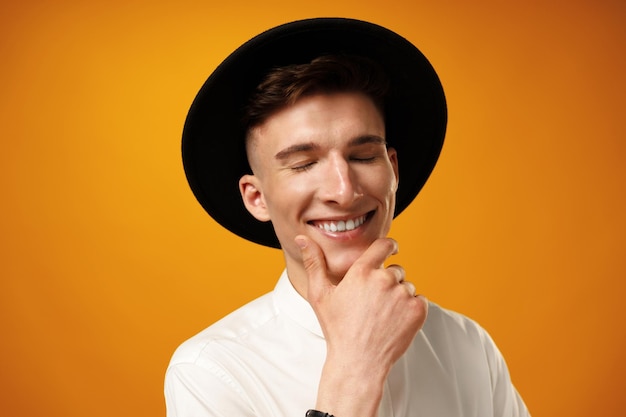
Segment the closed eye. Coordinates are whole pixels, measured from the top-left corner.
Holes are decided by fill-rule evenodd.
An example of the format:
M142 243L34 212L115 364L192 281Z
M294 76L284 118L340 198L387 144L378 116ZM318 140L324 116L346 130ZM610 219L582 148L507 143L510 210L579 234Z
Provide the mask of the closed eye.
M349 155L349 160L362 163L371 163L379 160L385 156L386 152L386 148L381 148L375 147L375 149L364 149L359 152L354 152Z
M312 162L308 162L294 165L289 168L293 171L294 171L298 172L310 170L316 162L314 161L310 161Z
M377 158L377 156L371 156L367 157L352 157L351 159L352 161L368 163L366 162L374 162Z

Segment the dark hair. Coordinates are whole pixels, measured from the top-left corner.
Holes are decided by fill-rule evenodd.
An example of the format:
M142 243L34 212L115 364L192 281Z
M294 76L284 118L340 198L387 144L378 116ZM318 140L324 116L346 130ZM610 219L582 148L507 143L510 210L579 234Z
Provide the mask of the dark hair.
M384 108L385 98L389 89L389 80L380 65L369 59L362 57L350 55L323 55L305 64L298 64L275 68L268 73L252 94L244 111L244 126L246 131L261 124L269 117L277 111L296 102L299 98L318 93L345 92L360 92L371 98L384 117Z

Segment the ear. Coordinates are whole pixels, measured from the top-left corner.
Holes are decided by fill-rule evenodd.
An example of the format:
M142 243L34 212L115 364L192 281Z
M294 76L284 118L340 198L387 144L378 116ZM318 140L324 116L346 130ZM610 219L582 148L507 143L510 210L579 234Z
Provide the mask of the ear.
M399 182L399 171L398 164L397 151L393 148L388 148L387 153L388 151L388 156L393 169L396 180L396 189L397 189Z
M243 175L239 181L239 188L245 207L257 220L265 222L270 220L270 218L260 184L259 178L254 175Z

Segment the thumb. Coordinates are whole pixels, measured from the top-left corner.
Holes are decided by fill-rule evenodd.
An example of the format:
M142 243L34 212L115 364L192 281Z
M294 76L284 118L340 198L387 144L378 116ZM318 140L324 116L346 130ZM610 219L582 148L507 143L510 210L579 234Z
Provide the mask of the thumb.
M308 286L307 297L308 301L317 300L332 284L327 275L325 256L317 243L307 237L302 235L297 235L295 241L301 251L303 265L308 277Z

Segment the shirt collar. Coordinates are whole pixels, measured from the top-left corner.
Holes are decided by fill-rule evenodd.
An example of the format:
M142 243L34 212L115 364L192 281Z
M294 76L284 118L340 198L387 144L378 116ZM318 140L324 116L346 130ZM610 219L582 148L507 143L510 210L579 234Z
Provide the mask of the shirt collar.
M324 336L314 311L306 299L297 292L289 280L286 269L284 270L277 283L274 290L274 302L279 311L284 314L299 325L320 337Z

